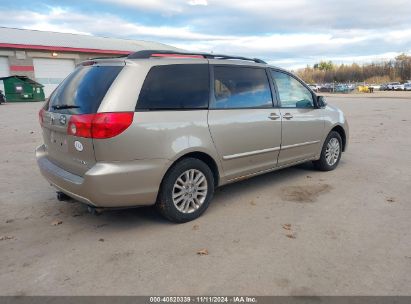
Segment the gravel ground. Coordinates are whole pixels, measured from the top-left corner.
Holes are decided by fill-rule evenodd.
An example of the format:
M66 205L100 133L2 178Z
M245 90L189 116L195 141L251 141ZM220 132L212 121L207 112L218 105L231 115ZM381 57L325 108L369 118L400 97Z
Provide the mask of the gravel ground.
M205 295L227 294L270 295L411 295L411 201L410 197L411 175L411 92L374 94L334 96L328 98L328 102L343 108L349 120L351 135L349 149L343 156L339 168L331 172L317 172L308 164L271 173L218 189L214 200L205 214L196 221L178 225L165 221L151 208L107 212L100 216L89 215L84 206L76 202L61 203L56 200L55 192L41 176L35 163L34 148L42 142L37 118L39 103L0 104L0 295ZM198 255L197 250L207 249L209 255Z

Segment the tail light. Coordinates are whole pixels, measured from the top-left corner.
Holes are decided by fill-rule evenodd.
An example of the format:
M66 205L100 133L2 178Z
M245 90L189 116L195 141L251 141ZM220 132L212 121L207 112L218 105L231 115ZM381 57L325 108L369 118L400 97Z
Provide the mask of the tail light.
M101 139L110 138L117 136L127 129L131 125L134 116L134 112L120 112L118 113L100 113L92 114L72 115L68 124L67 134L80 137Z
M39 118L39 122L41 126L43 126L44 120L44 115L45 111L42 107L42 110L41 108L38 114Z
M131 124L133 120L134 112L126 112L124 113L100 113L96 114L93 120L92 125L92 138L110 138L118 135L127 129Z
M72 115L69 121L67 131L68 135L72 135L74 136L81 137L92 138L92 123L94 118L96 114L85 114L81 115Z

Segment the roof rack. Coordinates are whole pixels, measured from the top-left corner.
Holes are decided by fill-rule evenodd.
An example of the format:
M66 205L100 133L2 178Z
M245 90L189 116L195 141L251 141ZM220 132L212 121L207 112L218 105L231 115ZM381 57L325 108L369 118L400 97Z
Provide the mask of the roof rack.
M96 57L89 58L88 60L93 60L108 59L112 59L123 58L129 56L126 54L122 54L124 55L112 56Z
M236 56L223 55L219 54L199 53L184 52L180 52L165 50L142 50L144 51L139 51L131 54L126 57L129 59L145 59L153 57L163 57L186 58L194 58L217 59L234 59L241 60L252 61L257 63L266 64L266 62L260 59L256 58L251 58Z

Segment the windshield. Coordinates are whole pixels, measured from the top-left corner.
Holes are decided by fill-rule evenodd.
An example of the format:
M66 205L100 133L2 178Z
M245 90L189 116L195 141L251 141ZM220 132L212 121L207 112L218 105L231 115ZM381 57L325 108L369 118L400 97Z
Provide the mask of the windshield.
M87 114L96 113L105 95L115 79L123 68L122 66L80 66L63 81L52 94L50 97L48 107L48 111L69 114Z

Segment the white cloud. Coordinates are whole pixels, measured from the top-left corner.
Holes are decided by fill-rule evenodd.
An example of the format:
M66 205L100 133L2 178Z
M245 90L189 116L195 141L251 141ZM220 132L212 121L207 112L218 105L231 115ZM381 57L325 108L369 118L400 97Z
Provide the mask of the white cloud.
M44 31L52 31L56 32L78 34L91 35L91 33L87 32L75 25L76 22L84 18L82 15L74 14L73 13L66 15L67 11L58 7L56 8L52 7L47 15L45 14L28 11L21 13L11 11L9 15L4 15L3 18L4 22L9 22L14 21L16 27L20 27L26 29L30 29Z
M409 0L365 0L361 1L355 0L336 1L326 0L290 0L284 1L268 0L150 0L94 0L115 5L121 7L131 8L137 11L144 11L159 12L164 15L171 15L184 16L193 24L202 24L207 27L217 30L237 29L243 31L250 27L254 29L273 30L310 29L341 28L388 28L402 26L411 24L411 8ZM195 9L199 5L205 6L200 10Z
M140 10L152 11L156 11L160 12L164 14L171 14L182 13L183 9L186 4L184 1L180 0L98 0L99 2L103 2L112 4L118 6L123 6Z
M186 2L189 3L187 4L194 6L207 6L208 4L207 0L190 0Z
M28 26L24 26L21 28L26 29L27 29L43 31L50 31L62 33L80 34L85 35L92 35L91 33L82 31L79 31L73 28L62 25L57 25L51 24L47 22L38 22Z
M152 39L199 40L209 40L227 39L232 36L220 36L203 34L194 32L187 26L183 27L163 26L148 26L135 22L130 22L111 14L102 13L92 16L58 8L45 13L35 13L28 11L9 11L9 14L2 17L2 22L8 26L42 30L68 32L90 34L90 33L114 37L126 38L131 37L135 39L147 39L148 36ZM87 32L83 31L87 28Z

